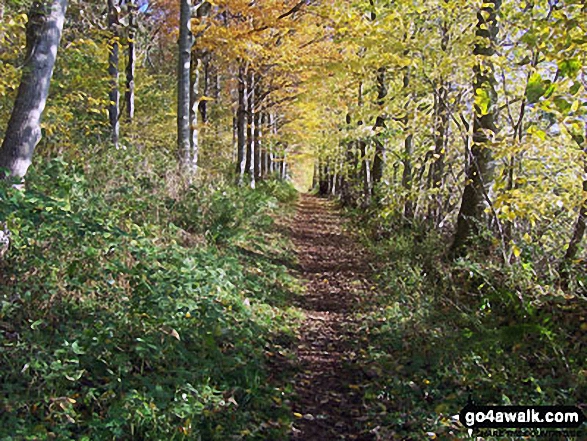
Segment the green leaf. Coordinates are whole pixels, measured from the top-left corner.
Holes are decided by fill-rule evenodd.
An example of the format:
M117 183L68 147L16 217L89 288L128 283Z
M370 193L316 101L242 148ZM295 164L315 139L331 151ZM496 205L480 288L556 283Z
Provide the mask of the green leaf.
M577 82L574 83L569 90L569 93L572 95L576 95L579 91L581 88L581 83L577 81Z
M74 341L71 346L73 351L76 355L81 355L85 354L85 350L82 350L84 349L80 347L78 341Z
M549 80L547 82L548 86L544 94L544 98L547 99L551 97L552 95L556 90L556 85L554 84Z
M534 126L531 126L528 130L528 134L533 135L542 140L543 141L545 141L547 138L547 133L542 130Z
M529 103L535 103L543 96L544 96L547 90L547 87L540 74L535 72L529 79L528 84L526 88L526 98Z
M538 38L536 34L533 30L529 30L522 36L521 41L531 47L536 45L538 41Z
M555 97L554 102L556 106L560 113L564 114L568 113L571 108L571 104L566 100L565 99L560 97Z
M478 112L482 115L487 115L489 112L489 108L491 104L491 100L488 90L481 88L476 89L475 102L475 106Z
M561 61L558 65L560 75L564 77L569 77L571 78L576 77L582 66L581 62L576 59L565 60Z

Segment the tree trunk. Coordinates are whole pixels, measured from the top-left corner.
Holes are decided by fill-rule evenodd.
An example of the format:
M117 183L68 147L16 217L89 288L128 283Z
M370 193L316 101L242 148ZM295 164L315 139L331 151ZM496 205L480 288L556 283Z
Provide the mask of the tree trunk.
M444 177L444 161L446 153L446 138L449 125L448 98L448 91L443 79L441 79L436 102L434 140L434 146L433 160L429 172L430 186L436 190L435 197L436 201L432 203L431 214L434 223L438 223L442 215L442 208L443 204L442 197L440 190L442 186Z
M378 187L382 180L384 171L385 159L385 148L381 136L377 134L374 139L375 145L375 153L372 168L372 184L370 189L372 196L375 196ZM385 82L386 70L384 67L380 67L377 72L377 89L378 95L377 100L377 104L380 108L380 114L376 118L374 129L376 132L380 129L384 129L386 127L382 109L384 104L384 100L387 94L387 90ZM377 18L376 9L374 0L370 0L371 11L370 16L371 21L375 21Z
M282 159L281 164L280 170L280 174L281 180L286 180L287 178L287 171L286 152L284 148L284 150L281 159Z
M203 66L203 73L202 96L206 98L208 97L210 80L210 53L205 53L202 58ZM202 123L208 123L208 112L207 99L201 99L198 104L198 108L200 113Z
M191 63L191 51L194 41L191 29L192 0L181 0L180 5L179 53L178 68L178 107L177 116L178 138L178 150L180 166L185 171L192 172L192 162L190 132L190 107L191 83L190 79Z
M312 184L312 190L319 189L320 178L319 175L319 161L314 161L313 173Z
M136 41L135 43L137 24L137 9L136 0L129 0L128 4L129 14L129 28L127 54L126 79L126 89L125 98L126 114L128 122L132 122L134 118L135 108L135 75L136 53Z
M264 131L267 126L267 116L264 112L260 116L259 126L260 142L261 157L260 158L260 175L261 179L265 179L268 174L268 156L267 147L262 140L264 135Z
M444 177L444 162L446 154L447 135L449 128L449 110L448 106L449 92L450 87L446 83L445 79L442 76L439 81L439 86L436 99L434 141L434 147L433 161L430 167L429 176L431 187L436 190L435 199L430 210L431 214L430 217L436 225L439 223L442 216L442 212L443 202L440 190L442 186ZM447 51L450 37L447 23L443 22L441 29L441 49L445 54Z
M201 58L197 53L192 53L191 68L191 85L190 108L190 125L191 147L190 159L191 161L191 168L193 172L197 172L198 159L200 143L199 142L199 118L200 86L201 67L202 63Z
M67 5L67 0L47 0L34 2L29 12L29 19L26 30L26 55L19 87L15 103L6 131L4 140L0 152L0 168L6 169L11 177L23 178L32 161L34 150L41 138L41 131L40 122L46 103L51 79L64 24Z
M246 166L246 124L247 102L246 72L243 64L239 65L238 80L238 103L236 123L237 128L236 132L237 136L237 165L236 170L237 178L237 185L243 185Z
M404 206L404 217L408 220L412 220L414 216L414 207L411 199L412 183L412 170L411 159L413 148L413 134L409 133L404 141L403 164L402 185L406 193L406 198ZM407 117L404 123L408 124Z
M408 220L412 220L414 216L414 210L413 203L411 199L412 181L412 163L411 163L413 147L413 135L411 132L409 114L409 98L405 105L406 116L402 120L404 126L404 130L408 133L404 141L404 149L402 161L403 165L402 184L406 194L406 198L404 204L404 217ZM403 88L409 97L408 89L410 85L410 74L409 67L406 67L403 79ZM410 54L406 50L405 55Z
M462 255L470 241L472 235L478 232L478 226L482 221L488 188L492 180L492 157L489 143L496 132L495 121L497 95L494 87L495 81L491 57L495 54L494 46L496 42L498 30L497 14L501 5L501 0L486 0L477 15L478 20L476 33L477 41L473 54L477 57L477 63L474 68L474 90L476 94L473 125L472 144L469 154L469 164L466 170L466 183L461 203L454 240L450 252L455 256Z
M111 129L111 139L114 145L118 148L119 138L119 114L120 102L119 79L119 32L118 28L119 24L119 6L117 0L108 0L108 27L111 39L109 49L108 71L110 79L109 106L108 108L110 129Z
M246 172L250 178L250 184L251 188L255 188L255 140L254 136L255 126L255 75L252 71L248 76L248 97L247 101L248 105L247 110L247 142L246 167Z
M363 199L362 203L364 208L370 207L371 201L371 175L370 162L367 156L367 145L365 141L360 141L359 144L360 153L362 157L362 170L361 170L363 189Z
M372 173L372 180L373 182L372 191L376 192L377 187L383 179L385 160L385 148L382 140L382 136L376 134L375 141L375 146L376 150L373 162ZM377 75L377 84L378 96L377 103L380 108L382 108L384 104L384 100L387 95L387 88L385 82L386 72L386 68L379 68ZM382 111L377 117L374 127L375 131L379 129L385 129L386 125Z
M4 18L5 8L4 2L0 3L0 22L3 22ZM4 32L3 28L0 27L0 41L2 41L4 37ZM3 48L0 48L0 56L3 52Z
M584 171L582 185L582 190L583 194L582 203L579 212L569 244L562 261L559 270L564 287L568 285L570 274L570 270L577 255L587 227L587 125L586 123L585 134L583 141L582 151L583 155L583 169Z
M318 166L319 177L318 179L319 183L318 187L319 191L320 196L326 196L328 193L327 171L326 167L323 163L323 159L319 159Z
M261 150L262 146L261 143L261 139L260 116L259 112L255 111L253 117L254 126L253 131L254 153L254 166L253 168L255 180L257 182L261 180Z

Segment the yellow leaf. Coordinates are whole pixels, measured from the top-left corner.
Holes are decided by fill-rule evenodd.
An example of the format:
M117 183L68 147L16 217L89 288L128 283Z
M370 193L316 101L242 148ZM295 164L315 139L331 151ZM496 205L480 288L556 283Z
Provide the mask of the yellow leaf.
M294 412L294 416L297 418L301 418L304 416L300 413L296 412Z
M512 249L514 255L517 259L521 254L521 250L515 244Z

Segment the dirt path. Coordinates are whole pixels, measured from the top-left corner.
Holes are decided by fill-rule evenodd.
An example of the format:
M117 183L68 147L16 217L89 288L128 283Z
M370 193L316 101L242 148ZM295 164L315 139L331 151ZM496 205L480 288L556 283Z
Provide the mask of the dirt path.
M357 333L353 315L365 301L365 296L368 291L366 279L369 273L369 267L365 252L341 227L342 221L330 202L312 196L302 196L293 225L293 240L298 256L302 278L306 280L306 294L299 299L298 306L306 312L306 320L302 328L297 351L297 359L300 371L295 380L296 401L292 405L297 417L292 434L292 440L316 441L335 440L374 440L375 436L368 428L360 384L364 383L364 372L358 361L358 352L361 348L361 336Z

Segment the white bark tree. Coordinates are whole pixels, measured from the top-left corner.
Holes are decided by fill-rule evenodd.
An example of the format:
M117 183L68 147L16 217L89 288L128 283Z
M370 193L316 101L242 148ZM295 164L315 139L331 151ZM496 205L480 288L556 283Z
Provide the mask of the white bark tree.
M31 7L26 30L26 55L20 84L15 102L0 152L0 169L6 169L10 177L23 178L32 162L34 150L41 138L41 119L46 103L63 28L67 6L67 0L46 0L44 1L35 1Z

